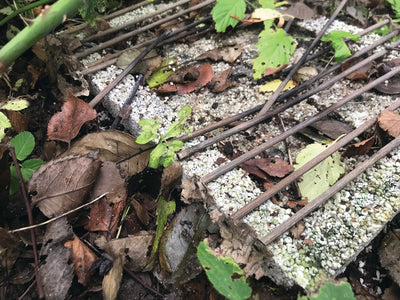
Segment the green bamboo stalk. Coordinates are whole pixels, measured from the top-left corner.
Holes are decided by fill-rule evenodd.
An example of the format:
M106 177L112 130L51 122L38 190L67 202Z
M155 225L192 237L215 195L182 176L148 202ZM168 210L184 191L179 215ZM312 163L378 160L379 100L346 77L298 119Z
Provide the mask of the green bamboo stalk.
M0 23L0 27L5 24L10 20L16 16L26 11L41 5L43 5L53 1L54 0L40 0L20 8L1 20Z
M16 36L0 49L0 72L5 72L16 59L32 46L40 39L49 33L64 21L65 16L72 16L76 14L83 3L84 0L59 0L48 8L43 11L42 14L37 17L32 25L26 27L16 35Z

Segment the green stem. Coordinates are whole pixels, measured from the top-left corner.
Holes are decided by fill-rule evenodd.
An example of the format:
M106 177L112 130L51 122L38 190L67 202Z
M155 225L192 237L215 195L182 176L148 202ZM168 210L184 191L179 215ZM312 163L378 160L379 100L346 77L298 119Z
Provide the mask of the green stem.
M46 4L50 2L52 2L55 0L40 0L25 6L16 10L12 13L0 21L0 27L16 16L26 11L41 5Z
M32 25L26 27L4 46L0 50L0 72L6 71L11 64L21 55L32 46L40 39L49 33L64 21L65 16L70 16L75 14L83 3L83 0L59 0L48 8L49 9L43 11L42 14L37 17Z

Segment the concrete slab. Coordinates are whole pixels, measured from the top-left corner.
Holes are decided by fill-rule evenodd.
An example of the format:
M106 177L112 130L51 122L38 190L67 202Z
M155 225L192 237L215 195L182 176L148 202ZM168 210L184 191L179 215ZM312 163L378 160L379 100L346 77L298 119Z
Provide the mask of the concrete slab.
M288 231L268 247L273 254L273 262L283 271L279 278L270 274L276 282L289 286L297 284L307 289L311 288L321 274L335 276L344 270L347 265L382 229L397 213L400 208L400 156L397 149L350 184L318 210L304 219L305 230L300 239L295 239ZM164 46L160 53L165 57L177 57L180 63L194 58L205 51L224 45L241 44L244 49L243 55L232 66L242 75L236 77L237 85L221 93L215 94L204 88L199 91L181 96L159 96L147 87L140 88L132 105L132 114L130 119L123 124L133 135L138 135L140 129L137 123L141 118L156 118L162 122L164 130L172 123L178 110L185 105L190 105L194 111L190 122L194 129L213 123L216 119L231 116L265 102L269 96L258 91L259 84L246 74L251 74L252 60L257 54L255 45L259 31L257 28L248 28L219 35L211 34L192 43L177 43ZM262 193L261 189L242 169L236 168L208 184L217 205L212 208L229 215ZM313 101L301 103L281 114L287 129L340 99L364 84L343 80L313 97ZM379 112L383 108L393 100L390 96L383 96L370 92L364 94L362 101L354 101L339 109L337 117L356 127ZM293 214L292 210L268 201L255 211L244 217L243 221L251 226L260 237L264 236L270 231ZM182 162L186 175L202 176L219 167L216 160L227 159L221 151L221 144L218 143ZM225 142L230 141L236 149L244 152L282 132L278 124L274 121L258 125L251 141L243 132L228 138ZM116 116L134 84L135 77L129 74L102 102L112 115ZM89 76L92 86L98 93L121 72L115 65ZM298 139L290 138L288 142L295 158L296 153L306 145ZM302 26L311 30L318 30L327 19L322 19L311 22L303 22ZM361 29L348 26L340 22L335 22L331 28L356 32ZM353 167L362 161L365 157L354 159L344 159L345 168ZM377 39L376 35L370 34L354 47L361 47ZM229 67L227 63L212 63L213 71L217 73ZM281 143L274 147L283 157L287 158L285 145ZM81 61L85 64L105 54L93 54ZM321 71L324 67L323 62L313 62L314 66ZM206 138L200 137L186 144L190 146ZM285 193L281 193L277 196L280 201L285 199ZM117 19L110 24L121 24Z

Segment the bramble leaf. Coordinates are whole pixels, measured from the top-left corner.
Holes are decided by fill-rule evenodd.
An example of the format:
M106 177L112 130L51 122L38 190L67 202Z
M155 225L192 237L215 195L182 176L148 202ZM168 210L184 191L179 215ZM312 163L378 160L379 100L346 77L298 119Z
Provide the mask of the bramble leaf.
M348 32L344 31L332 30L329 34L321 38L321 41L331 41L333 49L334 49L335 53L334 52L335 59L338 63L339 62L345 59L350 56L351 56L351 53L345 42L342 38L349 38L353 40L354 41L358 41L360 36L356 34L352 34Z
M275 0L259 0L259 4L264 8L274 9L275 8L274 1Z
M340 152L336 152L308 171L302 176L302 180L297 183L303 197L307 197L309 202L313 200L325 191L338 180L341 174L343 174L345 170L342 166ZM317 143L314 143L309 145L305 148L297 155L295 169L297 169L322 152L329 146Z
M246 7L245 1L241 0L217 0L216 4L212 10L211 13L215 22L215 28L217 32L225 32L226 28L230 26L235 27L239 21L229 15L234 15L240 19L244 18Z
M231 257L217 257L213 254L211 249L206 245L205 241L201 241L197 249L197 256L206 273L207 277L219 293L229 299L248 299L251 295L252 291L246 282L244 276L236 277L243 274L243 270L235 263Z
M16 156L18 160L22 161L22 160L26 159L27 156L30 155L33 150L35 145L35 141L34 137L31 132L25 131L20 133L16 136L10 141L13 146L15 149Z
M260 34L260 38L256 46L260 54L253 62L253 68L255 72L253 76L255 80L256 79L260 79L262 75L267 68L275 68L288 62L292 53L293 53L296 47L294 40L292 37L286 35L286 32L280 28L274 29L267 27L268 23L272 25L272 21L265 21L264 23L266 27Z

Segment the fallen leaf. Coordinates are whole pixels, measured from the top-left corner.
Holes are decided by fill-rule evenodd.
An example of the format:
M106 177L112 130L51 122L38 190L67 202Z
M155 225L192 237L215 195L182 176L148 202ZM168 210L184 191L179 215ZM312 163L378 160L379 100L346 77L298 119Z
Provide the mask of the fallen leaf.
M154 232L150 231L141 231L136 234L130 235L126 238L114 239L110 241L106 241L103 237L96 240L96 245L102 249L103 249L113 257L117 256L122 252L129 258L126 263L127 267L134 272L140 272L145 270L150 258L148 249L152 245L154 238Z
M348 146L346 150L342 155L342 156L346 157L350 157L367 154L373 145L376 139L376 138L375 134L369 138L358 143L354 144Z
M41 277L46 299L65 299L72 282L74 274L74 267L71 261L71 249L64 247L64 242L73 237L72 227L68 222L66 216L48 224L43 238L42 247L40 251L40 256L45 258L42 262L39 269L39 273Z
M171 193L181 182L183 171L182 167L179 163L175 162L164 168L161 179L161 181L160 195L162 195L165 199L169 199Z
M216 93L221 92L230 87L236 85L236 82L229 79L234 69L230 68L228 69L223 71L214 76L212 80L208 83L209 88L210 86L211 91Z
M10 110L6 110L7 117L9 120L12 126L18 134L19 133L25 131L29 130L28 129L29 124L33 122L33 120L21 113L17 111Z
M199 60L210 59L214 61L220 61L222 60L229 63L233 63L237 58L239 58L243 51L243 47L239 45L236 45L236 46L220 48L216 48L205 52L196 58L196 60Z
M168 84L164 84L161 88L158 89L158 92L166 93L167 92L174 92L176 91L179 96L183 95L199 89L204 86L212 80L213 74L212 68L210 64L206 63L197 67L192 67L185 73L183 77L177 73L172 75L180 76L180 81L184 80L184 83L180 83L173 85ZM174 78L175 81L178 80ZM170 81L170 77L168 80Z
M293 167L287 162L281 159L276 157L277 158L262 158L250 159L240 166L245 170L251 174L255 175L262 179L267 179L265 173L273 177L280 177L280 178L285 176L289 173L293 171Z
M20 252L20 248L21 246L18 239L11 234L4 228L0 227L0 265L4 273L5 272L10 272L15 262L19 256Z
M395 75L389 79L375 86L375 89L383 93L392 95L393 94L399 94L400 92L400 75L398 74ZM400 58L397 58L383 64L380 69L380 75L382 75L390 71L394 68L399 66L400 64Z
M313 9L312 9L304 3L300 1L290 3L290 7L284 10L279 8L277 9L282 13L284 13L292 16L297 19L308 20L315 18L318 14L315 13Z
M38 206L44 215L50 218L75 208L84 202L94 183L99 169L100 169L101 162L92 158L79 156L68 156L63 158L52 161L41 166L32 176L29 182L29 191L32 195L32 203Z
M287 67L288 64L283 64L275 68L266 68L263 74L265 76L271 75L276 73L282 70Z
M148 213L146 209L135 199L134 198L130 200L133 206L137 216L140 221L143 225L148 225L149 223L150 218Z
M392 111L382 110L378 118L378 122L380 127L385 131L389 131L388 132L391 136L396 137L400 135L400 116Z
M274 9L266 8L258 8L256 9L255 9L250 18L251 19L241 19L233 15L229 15L232 17L240 21L247 23L255 23L262 22L268 20L280 19L279 20L277 27L282 27L284 23L283 16L289 17L293 17L291 16L286 14L282 14L278 11Z
M125 209L127 196L126 188L122 185L115 188L114 193L110 193L115 196L114 197L107 194L108 198L104 198L92 205L88 218L89 222L85 225L85 229L89 231L101 231L108 241L115 236L123 210ZM116 189L119 189L119 192L115 192ZM115 201L115 197L119 200Z
M292 209L298 206L303 207L308 204L308 200L305 198L306 199L294 200L289 200L284 202L284 205Z
M118 255L114 260L112 269L108 273L103 279L102 284L103 295L103 299L108 300L113 300L117 299L117 297L120 286L122 280L123 268L123 261L120 255Z
M89 283L90 277L91 275L89 271L93 263L97 258L93 251L86 246L75 234L73 241L68 241L64 243L64 247L71 248L72 254L72 260L74 264L74 270L77 277L79 283L85 286Z
M67 89L67 100L62 107L62 111L57 113L53 115L49 122L48 127L48 138L54 140L58 140L70 143L70 141L78 135L80 129L85 122L92 120L96 118L97 114L95 110L90 107L87 103L81 100L76 97Z
M398 286L400 283L400 254L399 250L400 244L400 240L397 234L391 231L389 231L384 238L378 251L380 261L382 266L389 271L390 276Z
M368 64L363 66L358 69L352 73L346 76L347 79L354 80L365 80L369 79L369 75L371 68L372 70L373 64L371 63ZM342 73L343 72L361 61L364 58L354 58L349 60L342 64L341 69Z
M305 222L303 221L299 221L295 226L290 229L290 231L295 239L300 239L302 233L304 232L305 228Z
M347 134L353 130L353 128L347 124L343 122L331 119L324 119L317 121L310 125L310 126L324 134L334 140L335 140L341 136Z
M277 177L281 178L285 176L294 170L293 166L292 166L287 162L277 157L275 158L266 158L262 160L258 166L258 167L269 175L273 177Z
M69 151L67 151L65 155L86 155L98 151L97 156L99 160L104 162L106 161L117 162L126 159L126 161L121 162L117 165L125 174L127 176L131 176L142 171L148 164L150 151L144 151L150 148L151 144L143 145L135 143L136 138L129 134L115 130L108 130L100 132L88 134L77 141L73 143Z
M279 87L282 82L281 80L277 79L267 83L259 88L259 91L262 92L273 92ZM284 91L290 90L291 89L295 87L296 85L291 79L287 84L283 90Z
M295 74L294 74L292 79L297 83L301 83L305 82L310 79L318 75L318 72L316 68L308 66L306 66L298 69Z
M148 54L132 69L131 73L138 73L145 74L149 71L153 71L160 67L161 63L162 63L162 59L155 50L153 50ZM145 49L132 49L123 52L118 58L116 65L120 68L124 69L133 62L136 58Z

